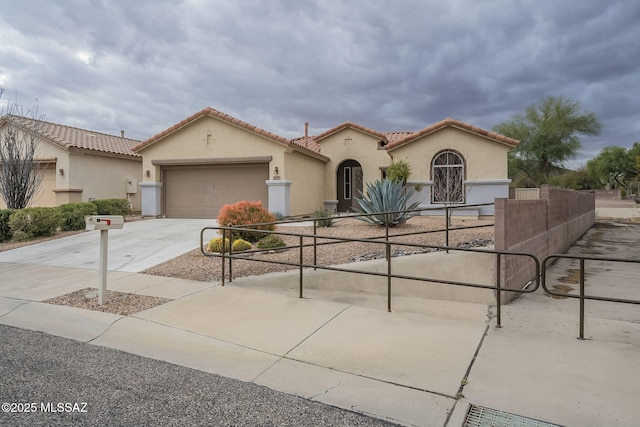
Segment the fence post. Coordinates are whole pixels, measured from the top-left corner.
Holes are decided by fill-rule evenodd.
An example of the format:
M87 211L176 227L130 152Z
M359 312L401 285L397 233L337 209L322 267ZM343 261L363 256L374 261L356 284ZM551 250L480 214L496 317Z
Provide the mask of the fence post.
M317 265L317 237L316 239L317 231L317 219L314 219L313 224L314 222L313 232L314 236L313 241L313 254L314 266L314 271L316 271L317 270L315 266Z
M229 240L230 244L229 253L230 257L229 258L229 283L231 283L233 279L232 278L232 257L231 259L232 251L232 243L233 245L232 238L232 231L230 231ZM225 243L223 239L223 247Z
M303 238L301 235L299 238L299 250L300 254L299 265L299 298L303 298Z
M580 324L579 339L584 341L584 334L585 312L585 262L584 258L580 258Z
M386 244L387 267L387 279L388 305L388 312L391 312L391 244L387 239Z
M222 263L221 268L221 286L225 287L225 245L226 233L226 229L223 228L222 233L222 245L221 259Z
M501 264L501 254L497 252L496 275L496 290L497 312L497 322L496 327L501 329L501 270L500 272Z
M446 225L445 230L445 246L449 247L449 207L447 206L445 206L445 216L446 222L445 220ZM448 254L448 249L447 252Z

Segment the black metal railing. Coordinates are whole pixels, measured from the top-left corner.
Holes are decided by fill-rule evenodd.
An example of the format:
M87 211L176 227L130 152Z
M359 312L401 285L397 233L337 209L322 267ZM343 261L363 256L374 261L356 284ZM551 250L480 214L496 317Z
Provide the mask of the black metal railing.
M584 340L585 316L585 300L593 300L629 304L640 304L640 300L608 297L586 294L585 286L586 282L585 261L590 261L640 264L640 260L634 259L605 257L559 254L553 254L546 257L542 263L542 287L547 294L564 298L570 298L579 299L579 334L578 339ZM579 294L573 294L556 292L549 288L547 281L547 265L554 262L559 259L570 259L579 261Z
M204 235L207 230L213 230L222 235L223 242L228 238L230 243L233 232L240 232L246 230L246 226L225 227L221 226L202 228L200 235L200 244L202 255L221 258L221 285L224 286L227 274L224 261L228 259L229 281L233 280L232 260L241 260L290 266L299 269L299 299L304 297L304 269L317 269L348 273L382 277L386 277L387 293L387 309L391 312L392 302L392 287L394 279L399 279L485 289L494 291L496 299L496 326L501 327L502 292L527 293L535 292L539 288L540 268L539 260L532 254L509 251L499 251L483 248L465 248L448 246L449 231L474 228L479 226L460 227L450 228L448 220L446 229L394 234L390 235L388 227L386 227L385 235L366 238L335 237L317 234L316 223L320 218L315 219L309 218L301 221L314 221L314 233L310 234L279 231L259 230L252 227L252 232L282 236L287 236L292 240L297 240L297 244L291 244L279 249L297 250L299 254L297 262L246 257L246 253L264 253L265 249L255 249L234 255L231 244L228 251L223 244L221 253L213 253L204 251ZM392 250L393 246L411 247L427 250L471 252L496 255L496 284L481 284L393 273L392 268L393 261ZM384 246L386 263L386 272L377 272L323 265L317 263L317 247L321 245L350 243L348 242L359 242ZM535 267L534 286L521 289L503 288L501 281L502 258L506 255L530 258ZM446 245L422 244L391 240L403 236L441 232L446 231ZM313 247L313 263L304 263L304 248ZM290 220L268 224L281 225L302 220ZM367 214L355 214L344 217L359 217ZM391 215L398 212L385 213ZM319 237L324 241L318 242Z

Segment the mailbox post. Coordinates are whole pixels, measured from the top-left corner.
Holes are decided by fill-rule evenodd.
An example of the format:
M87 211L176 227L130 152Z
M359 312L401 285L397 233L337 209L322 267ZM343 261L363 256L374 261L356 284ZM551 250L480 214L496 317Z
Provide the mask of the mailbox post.
M122 229L124 225L124 220L123 216L109 215L91 215L93 216L85 216L86 230L100 230L100 274L99 278L98 301L101 306L106 302L107 263L108 245L108 231L111 229Z

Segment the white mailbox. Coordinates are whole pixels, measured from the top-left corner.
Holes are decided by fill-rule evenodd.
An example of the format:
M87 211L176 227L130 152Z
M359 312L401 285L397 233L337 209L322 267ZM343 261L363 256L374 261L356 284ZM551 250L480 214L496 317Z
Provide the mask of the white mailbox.
M124 225L124 217L116 215L94 215L90 216L86 216L85 220L86 225L85 230L103 230L118 229L122 229Z

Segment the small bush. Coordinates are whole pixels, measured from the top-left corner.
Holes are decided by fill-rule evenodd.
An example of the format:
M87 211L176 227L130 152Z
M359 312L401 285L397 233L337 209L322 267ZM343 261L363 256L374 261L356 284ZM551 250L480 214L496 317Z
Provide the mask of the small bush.
M276 220L273 214L269 213L268 210L263 207L261 202L242 201L223 206L218 216L217 221L220 226L241 226L265 223L273 222ZM250 227L246 227L246 231L232 231L232 238L246 240L250 242L255 242L265 236L265 233L256 232L250 230L262 230L271 231L275 230L275 224L261 225Z
M401 182L404 187L408 179L411 174L411 167L407 161L403 160L394 161L386 170L386 178L392 181L397 181Z
M14 240L26 240L34 238L51 236L55 234L60 225L61 219L61 215L57 208L47 207L35 207L33 208L27 208L15 211L10 217L9 224Z
M96 206L98 215L118 215L125 216L129 214L131 210L129 201L126 199L98 199L90 201Z
M211 252L221 253L222 251L222 243L223 239L221 238L214 238L209 241L207 248L208 251ZM229 252L230 244L230 243L229 239L225 238L224 241L224 248L225 252Z
M71 203L59 206L58 209L61 215L61 224L60 226L62 231L80 230L85 228L85 216L98 214L97 206L93 203Z
M252 249L252 244L249 242L245 240L239 239L237 239L233 242L232 246L232 250L235 252L240 252Z
M12 239L12 234L11 229L9 225L9 221L11 216L15 211L14 209L0 209L0 242L8 241Z
M281 221L285 219L284 215L279 212L273 212L272 214L274 217L276 221Z
M279 237L274 235L269 235L264 237L257 242L257 247L261 249L272 249L284 247L286 246L285 242Z
M318 210L314 212L314 217L316 220L316 224L321 227L331 227L334 223L334 221L329 211L325 209L321 210Z

